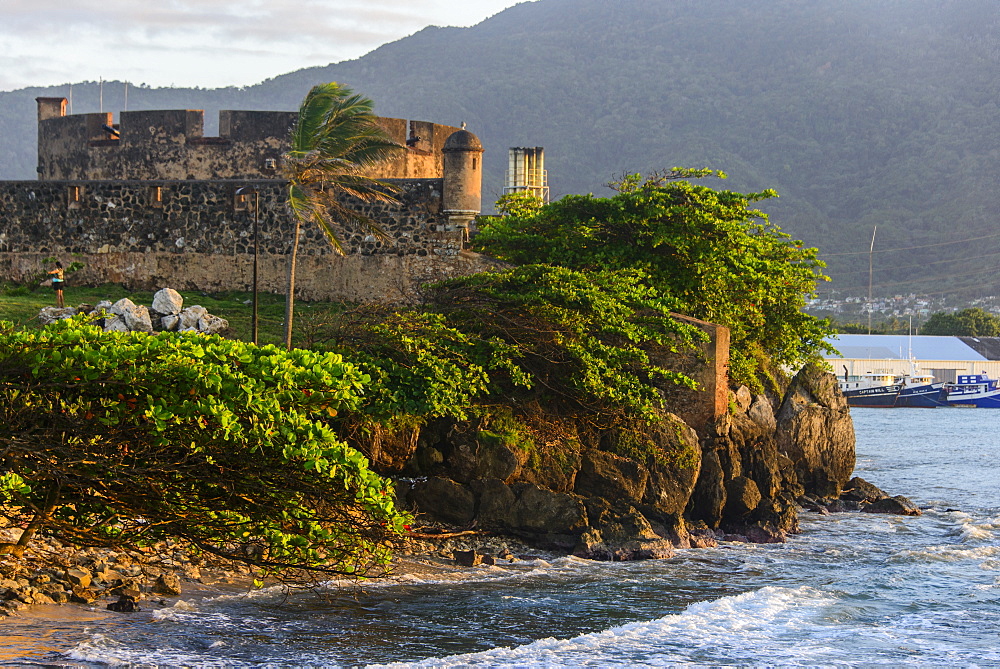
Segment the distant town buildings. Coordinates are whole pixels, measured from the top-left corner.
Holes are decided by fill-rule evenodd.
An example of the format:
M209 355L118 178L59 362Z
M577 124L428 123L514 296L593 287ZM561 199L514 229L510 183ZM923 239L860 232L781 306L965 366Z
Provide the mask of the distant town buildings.
M812 299L807 302L806 311L813 315L822 317L829 316L842 323L851 322L860 322L867 319L869 312L873 315L875 321L880 322L893 318L904 319L912 318L914 327L926 321L929 316L937 311L949 313L971 307L977 307L995 315L1000 315L1000 297L992 296L960 301L949 297L920 295L911 293L906 295L895 295L891 297L875 297L869 305L867 297L840 295L833 294Z

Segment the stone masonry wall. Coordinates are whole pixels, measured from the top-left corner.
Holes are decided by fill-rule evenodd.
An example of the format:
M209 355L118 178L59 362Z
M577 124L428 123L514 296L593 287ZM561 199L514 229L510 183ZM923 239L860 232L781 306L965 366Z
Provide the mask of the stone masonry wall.
M67 264L77 259L87 265L70 279L81 284L121 283L133 289L155 289L169 284L173 288L209 290L249 290L252 262L255 195L236 197L236 189L249 185L259 190L259 286L265 292L283 291L293 223L285 210L285 188L281 181L78 181L0 182L0 279L24 281L38 274L44 258L55 257ZM421 282L480 270L492 265L488 260L462 250L464 231L450 228L440 211L442 181L438 179L397 180L399 204L347 203L379 223L390 239L383 242L364 230L345 228L340 236L349 255L338 258L314 225L303 228L297 293L305 299L410 300Z
M41 99L38 129L38 175L42 180L133 180L260 179L275 178L283 153L289 149L289 138L297 116L296 112L222 110L219 114L219 137L204 137L204 112L200 110L161 110L120 112L120 123L113 126L111 112L62 116L66 105L56 105L57 99ZM442 149L448 137L460 128L426 122L380 117L379 122L394 141L406 147L372 173L377 178L422 179L443 177ZM107 131L104 127L114 127L118 134Z

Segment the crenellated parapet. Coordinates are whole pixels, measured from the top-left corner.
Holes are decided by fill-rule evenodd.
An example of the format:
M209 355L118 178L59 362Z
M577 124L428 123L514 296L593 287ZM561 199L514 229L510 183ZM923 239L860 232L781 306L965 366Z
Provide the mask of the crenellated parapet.
M110 112L66 115L66 100L62 98L38 98L38 175L41 180L129 180L272 179L279 178L280 157L289 149L289 137L296 119L296 112L225 110L219 111L219 136L204 136L204 111L198 110L122 111L116 125ZM393 139L405 149L371 174L376 177L390 179L414 179L445 178L445 145L452 134L461 131L457 127L407 119L381 118L379 122Z

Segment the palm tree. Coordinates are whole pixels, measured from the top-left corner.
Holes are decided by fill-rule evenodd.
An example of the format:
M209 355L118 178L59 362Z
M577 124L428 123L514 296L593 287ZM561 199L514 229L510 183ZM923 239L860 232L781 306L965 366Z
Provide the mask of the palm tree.
M289 264L286 305L285 334L286 348L291 349L297 251L302 223L316 223L337 254L344 255L345 250L335 228L339 224L359 226L384 239L387 235L374 221L343 203L343 196L351 196L365 202L395 202L395 186L365 175L374 167L402 148L377 123L372 101L337 83L328 83L313 87L302 102L291 138L291 148L282 159L282 174L288 183L288 205L295 225Z

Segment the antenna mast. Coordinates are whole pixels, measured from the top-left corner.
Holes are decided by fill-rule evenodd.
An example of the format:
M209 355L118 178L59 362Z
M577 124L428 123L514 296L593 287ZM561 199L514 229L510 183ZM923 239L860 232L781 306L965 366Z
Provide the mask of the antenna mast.
M877 230L877 226L874 226L869 255L869 276L868 299L868 334L872 334L872 315L873 307L872 300L873 257L873 252L875 239L875 235Z

